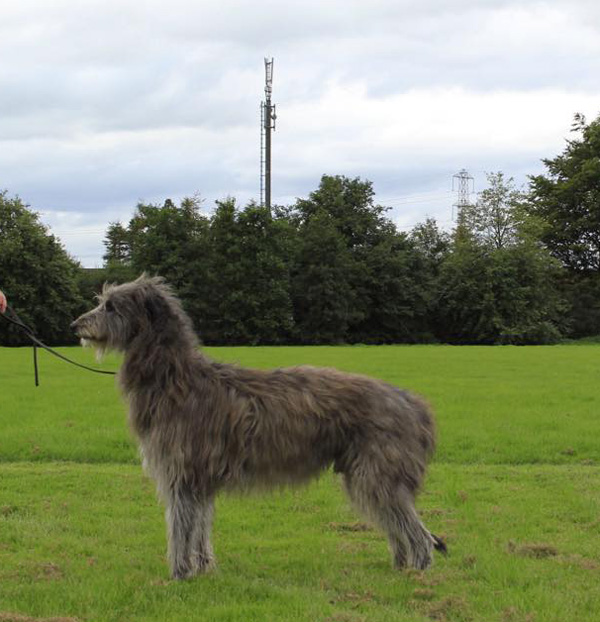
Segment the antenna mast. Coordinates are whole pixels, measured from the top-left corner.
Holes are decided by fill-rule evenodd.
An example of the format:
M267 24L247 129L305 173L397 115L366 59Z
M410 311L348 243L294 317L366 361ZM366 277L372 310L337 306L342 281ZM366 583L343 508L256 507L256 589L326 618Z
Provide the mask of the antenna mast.
M276 107L271 101L272 90L273 68L274 58L264 58L265 70L265 99L261 104L260 108L261 130L260 155L260 201L261 205L266 206L270 211L271 207L271 131L275 131L276 111Z

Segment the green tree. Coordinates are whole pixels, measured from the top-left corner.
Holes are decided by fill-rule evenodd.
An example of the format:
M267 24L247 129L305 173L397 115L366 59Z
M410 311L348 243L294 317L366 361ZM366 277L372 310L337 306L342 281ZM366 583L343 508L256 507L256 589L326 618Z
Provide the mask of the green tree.
M563 288L571 307L571 334L576 337L600 333L600 117L589 123L582 114L576 114L572 129L576 137L568 141L563 153L552 159L543 159L547 174L530 177L530 192L525 207L541 224L540 238L550 251L569 270L563 281Z
M115 222L109 226L105 240L107 251L105 255L105 274L108 281L121 282L130 280L143 272L163 276L176 289L195 324L201 331L204 327L207 311L211 306L209 286L208 241L209 219L200 213L201 200L197 197L183 198L178 206L169 198L161 205L140 203L126 228Z
M344 176L333 176L323 175L318 189L310 194L308 199L300 199L296 202L295 209L300 216L301 222L306 222L321 212L327 213L344 239L347 248L352 249L373 243L383 230L389 230L390 222L384 217L388 208L379 205L374 202L375 193L370 181L363 181L358 178L351 179Z
M135 279L137 275L131 261L131 233L129 228L125 227L119 222L114 222L109 224L103 243L106 249L103 256L104 264L102 271L102 277L104 282L117 283L123 283Z
M4 190L0 195L0 238L2 242L2 251L0 255L0 285L7 295L10 304L15 308L22 320L30 326L41 339L52 345L74 343L76 339L70 328L70 323L83 311L84 303L78 287L79 264L70 257L59 242L39 220L39 216L17 197L10 198ZM30 343L16 328L3 323L0 326L0 344L5 345L18 345Z
M470 205L463 208L463 217L470 221L473 233L485 244L497 249L505 248L516 243L522 219L522 205L525 195L515 187L513 177L506 179L502 171L487 174L488 187L481 192L475 205Z
M208 252L205 259L208 268L205 281L210 293L210 305L205 314L203 321L203 338L209 343L221 343L228 344L243 343L247 335L239 310L242 301L241 286L242 276L239 270L241 250L237 227L237 219L235 199L228 198L216 203L216 208L210 220L208 232Z
M432 336L428 320L428 309L430 292L427 287L429 278L428 265L422 259L412 242L406 234L398 232L394 229L381 236L376 243L361 251L358 289L364 306L362 318L351 326L351 341L370 343L413 343L432 340Z
M126 264L131 261L131 242L129 230L123 226L120 222L113 222L109 224L105 237L104 244L106 251L103 258L106 263L112 262Z
M356 265L346 245L346 241L338 229L334 218L322 209L311 213L311 217L304 222L299 231L300 242L292 276L292 291L296 340L302 343L341 343L348 340L349 327L363 317L358 302L358 293L354 285Z
M93 307L97 302L96 297L101 290L105 282L116 282L115 280L107 278L107 272L105 268L102 268L83 268L79 271L77 279L79 291L88 309Z
M476 241L459 217L459 223L454 231L449 252L442 262L438 281L439 285L436 308L437 317L434 323L440 341L454 343L493 343L497 337L490 325L493 314L493 299L490 286L488 254Z
M578 137L568 141L564 152L555 158L542 160L548 173L531 177L528 209L530 213L540 218L546 225L542 233L542 240L557 258L573 272L600 272L600 117L588 124L583 115L577 114L572 129Z
M200 200L196 197L183 199L178 207L168 198L163 205L139 204L128 227L131 250L131 265L137 273L145 271L162 275L177 287L184 284L190 264L197 256L198 251L197 246L198 239L207 233L208 221L200 212Z
M410 232L409 239L416 255L415 265L411 273L421 292L420 298L423 304L417 317L420 324L421 341L431 341L436 339L435 335L439 334L438 323L446 321L439 313L439 293L443 285L440 278L441 270L450 250L451 238L447 232L440 230L435 219L427 218L424 222L416 225Z
M288 338L292 327L292 312L289 286L288 237L291 233L283 218L271 217L268 209L251 202L243 211L238 211L233 198L218 202L210 223L210 249L209 262L211 275L210 296L212 304L207 316L205 332L207 340L214 343L240 344L282 343Z
M410 232L410 239L416 250L431 268L432 273L436 273L448 252L450 244L450 238L449 234L439 229L436 219L428 218L424 222L416 225Z
M290 263L289 258L291 238L295 234L284 218L272 217L267 208L251 203L237 216L237 226L240 243L239 269L241 280L242 307L244 320L249 342L255 344L267 343L274 344L283 342L289 338L293 325L293 317L290 290Z
M558 342L566 328L566 313L567 307L559 288L561 267L546 251L531 243L523 243L507 248L497 249L491 256L491 271L490 278L494 303L493 328L498 334L495 342L509 344L545 344Z
M491 178L490 191L485 201L461 211L453 236L450 251L441 266L439 281L438 332L441 340L456 343L551 343L560 338L564 325L565 304L559 292L560 266L540 244L529 235L531 227L518 207L518 203L502 205L497 196L510 196L499 186L504 179L497 175Z
M416 319L421 317L424 305L423 291L414 275L416 257L405 235L398 233L394 225L386 216L387 208L377 204L371 182L339 176L323 176L318 189L296 203L295 208L299 223L300 250L293 283L295 317L304 340L315 340L320 343L345 341L377 343L395 341L413 341L421 338L423 331L422 323Z

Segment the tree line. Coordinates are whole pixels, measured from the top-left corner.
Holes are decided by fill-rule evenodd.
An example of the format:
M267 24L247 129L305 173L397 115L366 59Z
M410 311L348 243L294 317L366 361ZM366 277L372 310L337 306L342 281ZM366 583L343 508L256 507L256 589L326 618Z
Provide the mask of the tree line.
M239 208L232 197L218 202L212 214L204 213L198 196L161 204L139 204L128 223L110 223L105 238L104 268L93 271L82 270L21 200L0 193L0 284L22 316L46 341L67 344L71 339L69 320L91 305L93 293L105 282L125 282L144 272L162 275L175 287L205 344L312 344L367 343L543 344L600 333L600 117L591 123L576 114L571 138L560 156L543 160L546 173L530 177L528 189L521 190L501 172L487 174L487 186L474 204L461 208L452 231L443 231L433 219L427 219L408 232L399 231L389 217L389 209L377 203L372 183L358 178L324 175L315 191L291 205L268 209L253 202ZM0 330L0 344L22 344L22 336L4 325Z

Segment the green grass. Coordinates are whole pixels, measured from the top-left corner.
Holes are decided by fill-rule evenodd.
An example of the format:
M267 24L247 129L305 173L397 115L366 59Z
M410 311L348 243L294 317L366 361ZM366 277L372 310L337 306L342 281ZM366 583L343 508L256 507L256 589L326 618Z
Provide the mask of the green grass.
M596 429L599 403L600 350L593 346L515 347L385 346L350 346L346 347L264 348L219 348L206 350L215 358L265 368L308 363L368 374L422 394L432 403L437 414L440 441L437 457L438 462L462 464L551 464L600 462L600 445L592 431ZM33 385L30 349L0 349L0 366L3 376L3 407L0 411L0 427L3 441L0 445L0 461L31 460L35 461L64 460L83 462L137 462L137 452L126 430L125 409L113 378L94 374L71 367L45 353L40 354L41 386L36 389ZM77 360L95 366L92 350L73 348L63 350ZM117 358L108 358L101 366L105 369L117 369Z
M34 389L29 349L0 349L0 621L52 618L66 616L89 622L162 621L301 621L346 622L446 620L450 621L537 622L591 621L600 619L600 476L599 407L600 347L567 345L550 347L399 347L209 348L214 358L267 368L305 363L332 366L378 377L425 395L436 409L440 446L418 505L429 528L446 538L451 552L425 573L393 571L383 537L352 512L332 472L306 488L263 496L219 497L214 537L219 566L214 574L183 583L168 580L163 513L150 482L142 473L126 424L125 409L113 379L71 368L44 353L40 354L41 386ZM91 352L73 347L67 354L83 362L94 363ZM119 360L109 357L101 367L117 369Z

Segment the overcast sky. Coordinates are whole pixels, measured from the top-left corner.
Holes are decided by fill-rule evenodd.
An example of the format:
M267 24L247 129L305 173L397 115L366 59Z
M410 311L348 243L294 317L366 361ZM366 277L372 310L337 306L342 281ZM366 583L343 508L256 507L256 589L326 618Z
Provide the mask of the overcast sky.
M476 191L485 188L485 172L501 170L520 184L531 174L543 171L542 159L562 152L575 112L582 112L591 120L600 113L600 4L595 0L506 1L502 0L168 0L0 0L0 187L28 202L83 266L100 266L105 228L110 221L127 222L139 201L160 202L200 193L207 213L218 199L233 195L242 204L259 197L259 104L264 95L264 56L274 57L273 101L277 104L277 129L273 137L273 203L289 203L317 188L321 174L356 176L372 180L379 202L394 207L391 216L405 230L430 215L449 227L453 204L452 175L464 167L474 176Z

